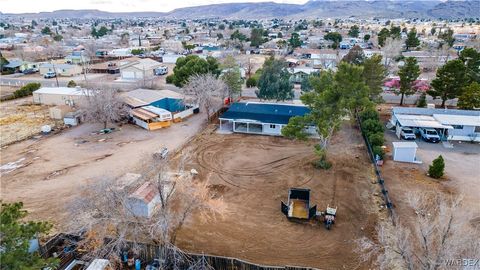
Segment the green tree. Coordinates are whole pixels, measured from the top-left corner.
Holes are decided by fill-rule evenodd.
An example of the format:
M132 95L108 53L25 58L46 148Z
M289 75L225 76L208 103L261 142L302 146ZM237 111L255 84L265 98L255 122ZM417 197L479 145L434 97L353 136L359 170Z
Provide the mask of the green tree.
M428 172L429 176L436 179L441 178L444 174L445 163L443 158L442 155L440 155L435 159L433 160L432 165L429 166L429 168Z
M94 38L98 38L98 34L96 28L92 26L91 30L91 34Z
M434 27L432 27L430 32L432 36L433 35L436 33L436 28Z
M365 58L365 56L363 50L360 46L356 45L354 47L350 49L348 53L343 57L342 61L344 61L351 64L360 65L362 64Z
M224 70L223 69L223 73L220 78L224 81L227 86L228 90L228 96L232 98L240 94L241 93L242 81L239 65L235 61L234 57L229 55L224 61L223 65L222 66Z
M370 34L365 34L363 38L364 42L368 42L370 40L371 36Z
M413 28L408 32L406 42L405 40L406 49L408 50L411 48L418 47L420 44L420 42L417 36L417 32L415 28Z
M15 98L23 97L31 95L34 91L39 89L41 86L41 84L39 83L29 83L17 90L13 93Z
M246 40L246 36L244 34L240 33L240 32L238 29L236 30L231 34L230 38L231 40L235 40L236 39L240 41L244 41Z
M250 45L253 47L257 47L264 43L264 39L263 35L264 31L262 28L254 28L251 30L250 41Z
M469 84L473 82L477 82L480 83L480 52L479 52L473 48L465 48L465 49L461 51L459 58L461 60L462 60L466 68L466 83Z
M291 34L291 36L289 40L289 44L292 48L296 48L301 46L302 45L302 41L300 40L299 35L299 34L295 32Z
M401 27L399 26L392 26L390 29L389 33L389 37L393 38L394 39L399 39L401 36Z
M382 28L380 32L378 34L378 42L379 46L384 46L386 40L390 35L390 31L386 28Z
M220 24L218 28L220 30L225 30L225 24Z
M108 28L104 26L101 26L97 33L98 33L98 37L101 37L105 35L109 32Z
M1 52L0 53L0 71L3 71L5 65L9 64L9 61L3 56Z
M253 77L248 78L246 81L246 86L250 88L252 87L256 87L257 85L257 80L256 78L252 76Z
M176 65L173 70L171 81L178 87L182 87L186 84L188 80L191 75L197 74L197 75L210 73L217 77L220 73L219 64L215 58L209 56L205 60L196 55L189 55L178 59L177 58Z
M417 107L422 108L426 107L427 105L426 97L426 93L422 93L418 100L417 101Z
M132 55L139 55L144 53L146 52L142 49L132 49L131 52Z
M464 86L463 92L460 96L458 102L458 107L461 109L471 110L480 108L480 84L476 82L474 82L469 85L465 87Z
M453 99L459 95L461 90L465 84L465 80L466 70L464 65L462 61L458 59L449 61L443 66L438 69L436 73L436 78L432 80L431 85L432 89L426 92L434 98L440 97L442 101L441 107L444 107L446 100Z
M258 86L259 90L257 93L257 97L261 99L275 100L280 101L288 100L293 98L294 94L292 89L293 87L289 79L290 75L286 68L286 64L284 61L275 59L272 56L270 59L266 60L262 68L262 72L258 82Z
M453 36L454 33L452 29L448 28L448 29L443 31L439 33L438 37L441 39L443 44L447 44L448 48L451 48L453 45L455 41L455 39Z
M336 32L328 32L324 37L325 40L329 40L333 42L334 45L332 46L335 48L337 48L339 44L342 40L342 37L340 33Z
M45 26L41 31L42 34L45 35L51 35L52 33L51 29L47 26Z
M352 118L355 117L358 112L371 105L371 101L369 99L369 88L366 84L363 75L363 67L346 63L347 62L341 62L337 69L337 71L334 76L335 86L337 90L342 95L339 101L343 107L347 110Z
M223 34L221 33L217 33L217 40L220 40L224 38Z
M351 37L357 38L359 36L360 30L358 26L359 25L353 25L348 32L348 35Z
M403 106L404 96L408 96L414 94L415 92L412 87L413 84L420 74L420 69L415 58L411 57L404 58L404 65L400 69L398 73L400 78L400 89L396 91L397 96L399 93L401 96L400 106Z
M39 24L34 20L32 20L31 23L31 27L34 28Z
M41 269L45 267L54 267L58 265L57 259L43 259L37 252L29 253L30 241L41 234L47 234L53 226L47 222L22 221L28 214L27 210L23 210L23 203L19 202L15 203L5 203L1 202L0 225L0 245L2 250L0 254L1 269L17 270L30 269Z
M380 101L381 97L383 82L387 73L386 69L382 63L382 55L376 54L371 57L364 60L363 65L363 77L367 86L369 87L369 95L370 99L376 101Z

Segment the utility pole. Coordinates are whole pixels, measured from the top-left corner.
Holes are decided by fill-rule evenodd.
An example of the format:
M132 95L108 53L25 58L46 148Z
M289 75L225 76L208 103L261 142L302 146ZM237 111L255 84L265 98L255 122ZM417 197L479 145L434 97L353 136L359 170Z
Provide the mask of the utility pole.
M52 66L55 74L56 84L58 88L59 86L58 76L56 70L55 65L50 59L50 63L52 64Z

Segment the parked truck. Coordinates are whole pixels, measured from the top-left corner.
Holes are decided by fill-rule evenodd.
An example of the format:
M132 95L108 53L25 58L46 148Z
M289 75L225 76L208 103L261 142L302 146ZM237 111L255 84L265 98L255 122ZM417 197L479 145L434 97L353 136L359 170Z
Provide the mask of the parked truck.
M310 207L310 189L296 188L290 188L288 194L288 199L287 203L281 202L281 211L288 219L293 220L309 220L316 217L317 213L317 205Z

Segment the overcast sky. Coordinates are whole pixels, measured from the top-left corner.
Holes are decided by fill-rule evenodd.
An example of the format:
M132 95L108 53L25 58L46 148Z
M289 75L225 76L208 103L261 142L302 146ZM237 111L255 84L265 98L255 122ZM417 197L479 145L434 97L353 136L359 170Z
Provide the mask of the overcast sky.
M170 11L177 8L184 7L202 5L221 3L238 2L260 2L273 1L271 0L62 0L0 0L0 11L4 13L20 13L31 12L50 11L62 9L97 9L105 11L116 12L147 11ZM290 3L303 4L309 0L273 0L274 2L281 3Z

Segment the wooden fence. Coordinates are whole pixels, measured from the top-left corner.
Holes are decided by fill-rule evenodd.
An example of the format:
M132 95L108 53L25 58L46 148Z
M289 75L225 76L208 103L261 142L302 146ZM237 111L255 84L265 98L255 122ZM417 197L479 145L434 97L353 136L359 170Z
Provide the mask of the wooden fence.
M143 266L155 259L163 262L163 269L188 269L193 265L203 264L203 269L228 270L318 270L317 268L293 266L274 266L257 264L236 258L219 256L204 254L193 253L181 251L175 247L161 246L151 244L127 242L125 246L125 250L135 248L137 256L141 261ZM59 246L68 242L75 243L79 241L81 237L62 233L56 235L47 241L45 244L41 245L40 249L42 256L46 258L52 256L54 252L59 253ZM71 254L64 254L63 258L68 256L72 262L76 253L72 252ZM60 267L57 270L65 269ZM106 243L110 240L105 239ZM175 258L180 258L179 260Z

